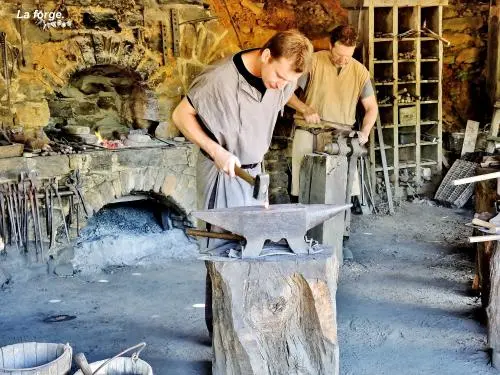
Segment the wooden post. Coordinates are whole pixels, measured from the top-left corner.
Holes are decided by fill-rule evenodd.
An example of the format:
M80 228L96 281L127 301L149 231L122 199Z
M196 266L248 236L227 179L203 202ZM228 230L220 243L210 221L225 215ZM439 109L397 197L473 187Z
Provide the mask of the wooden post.
M492 258L490 266L491 284L489 304L487 308L488 322L488 342L489 346L492 350L492 363L495 368L500 369L500 251L496 251Z
M337 336L336 313L336 293L339 264L337 258L328 253L298 257L282 256L254 260L207 257L207 268L212 281L213 337L214 358L212 369L214 375L282 375L294 374L311 375L339 375L339 350Z

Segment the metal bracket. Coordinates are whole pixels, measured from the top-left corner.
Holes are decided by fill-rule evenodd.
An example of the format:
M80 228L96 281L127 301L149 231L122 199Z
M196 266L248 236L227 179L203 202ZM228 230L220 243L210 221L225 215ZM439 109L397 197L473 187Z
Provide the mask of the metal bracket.
M161 31L162 43L163 63L165 65L167 65L168 51L168 31L166 23L162 21L161 24Z
M180 55L180 41L179 22L178 13L177 9L171 9L170 11L171 25L172 37L172 41L173 53L174 57L179 57Z
M8 67L7 48L6 33L4 32L0 32L0 46L2 58L3 68L3 72L4 78L7 82L8 84L9 80Z

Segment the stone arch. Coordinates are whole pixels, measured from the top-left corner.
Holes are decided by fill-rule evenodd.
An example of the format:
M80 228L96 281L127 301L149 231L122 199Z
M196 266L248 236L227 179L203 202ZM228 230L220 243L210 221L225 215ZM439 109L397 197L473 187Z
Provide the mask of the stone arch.
M82 193L88 207L89 217L93 215L106 205L115 203L117 199L123 198L135 194L143 194L160 201L168 206L175 207L178 212L190 220L194 220L190 217L190 212L196 208L195 177L191 175L180 173L176 173L167 167L147 167L143 168L131 168L112 173L103 180L92 185L86 186Z
M77 73L99 65L114 65L138 75L143 84L148 88L152 88L149 81L151 77L160 67L160 62L155 54L147 48L133 40L129 40L123 37L102 33L104 34L91 34L78 36L66 41L65 49L67 52L65 56L54 56L54 60L53 65L66 67L58 75L57 84L61 87L67 85L72 76Z

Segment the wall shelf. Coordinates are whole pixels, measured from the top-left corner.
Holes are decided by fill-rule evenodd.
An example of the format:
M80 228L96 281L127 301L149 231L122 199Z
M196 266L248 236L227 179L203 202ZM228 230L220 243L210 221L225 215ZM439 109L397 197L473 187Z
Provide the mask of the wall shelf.
M411 29L416 30L421 29L425 20L428 27L438 34L442 35L442 24L443 6L447 4L447 0L420 0L419 2L402 0L364 0L365 27L364 44L364 61L379 91L378 100L390 97L397 98L403 88L416 100L412 102L404 103L395 99L379 105L388 167L396 197L401 197L404 192L399 183L400 171L406 168L411 169L417 183L423 182L421 167L430 167L434 175L440 175L442 171L442 77L443 43L439 40L423 35L410 35L401 39L396 36ZM370 156L372 180L375 181L377 172L382 171L378 138L375 131L370 136ZM401 134L410 132L415 134L401 143Z

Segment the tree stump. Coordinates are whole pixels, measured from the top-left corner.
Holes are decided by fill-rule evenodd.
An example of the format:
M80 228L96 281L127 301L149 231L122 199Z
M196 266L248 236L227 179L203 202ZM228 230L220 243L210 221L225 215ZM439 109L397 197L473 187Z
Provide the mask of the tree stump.
M330 253L297 257L281 256L267 257L263 259L248 259L210 258L206 263L212 281L213 299L213 344L214 352L213 375L251 375L289 375L294 374L309 375L337 375L339 371L339 351L337 337L336 312L336 294L339 264L337 258Z

